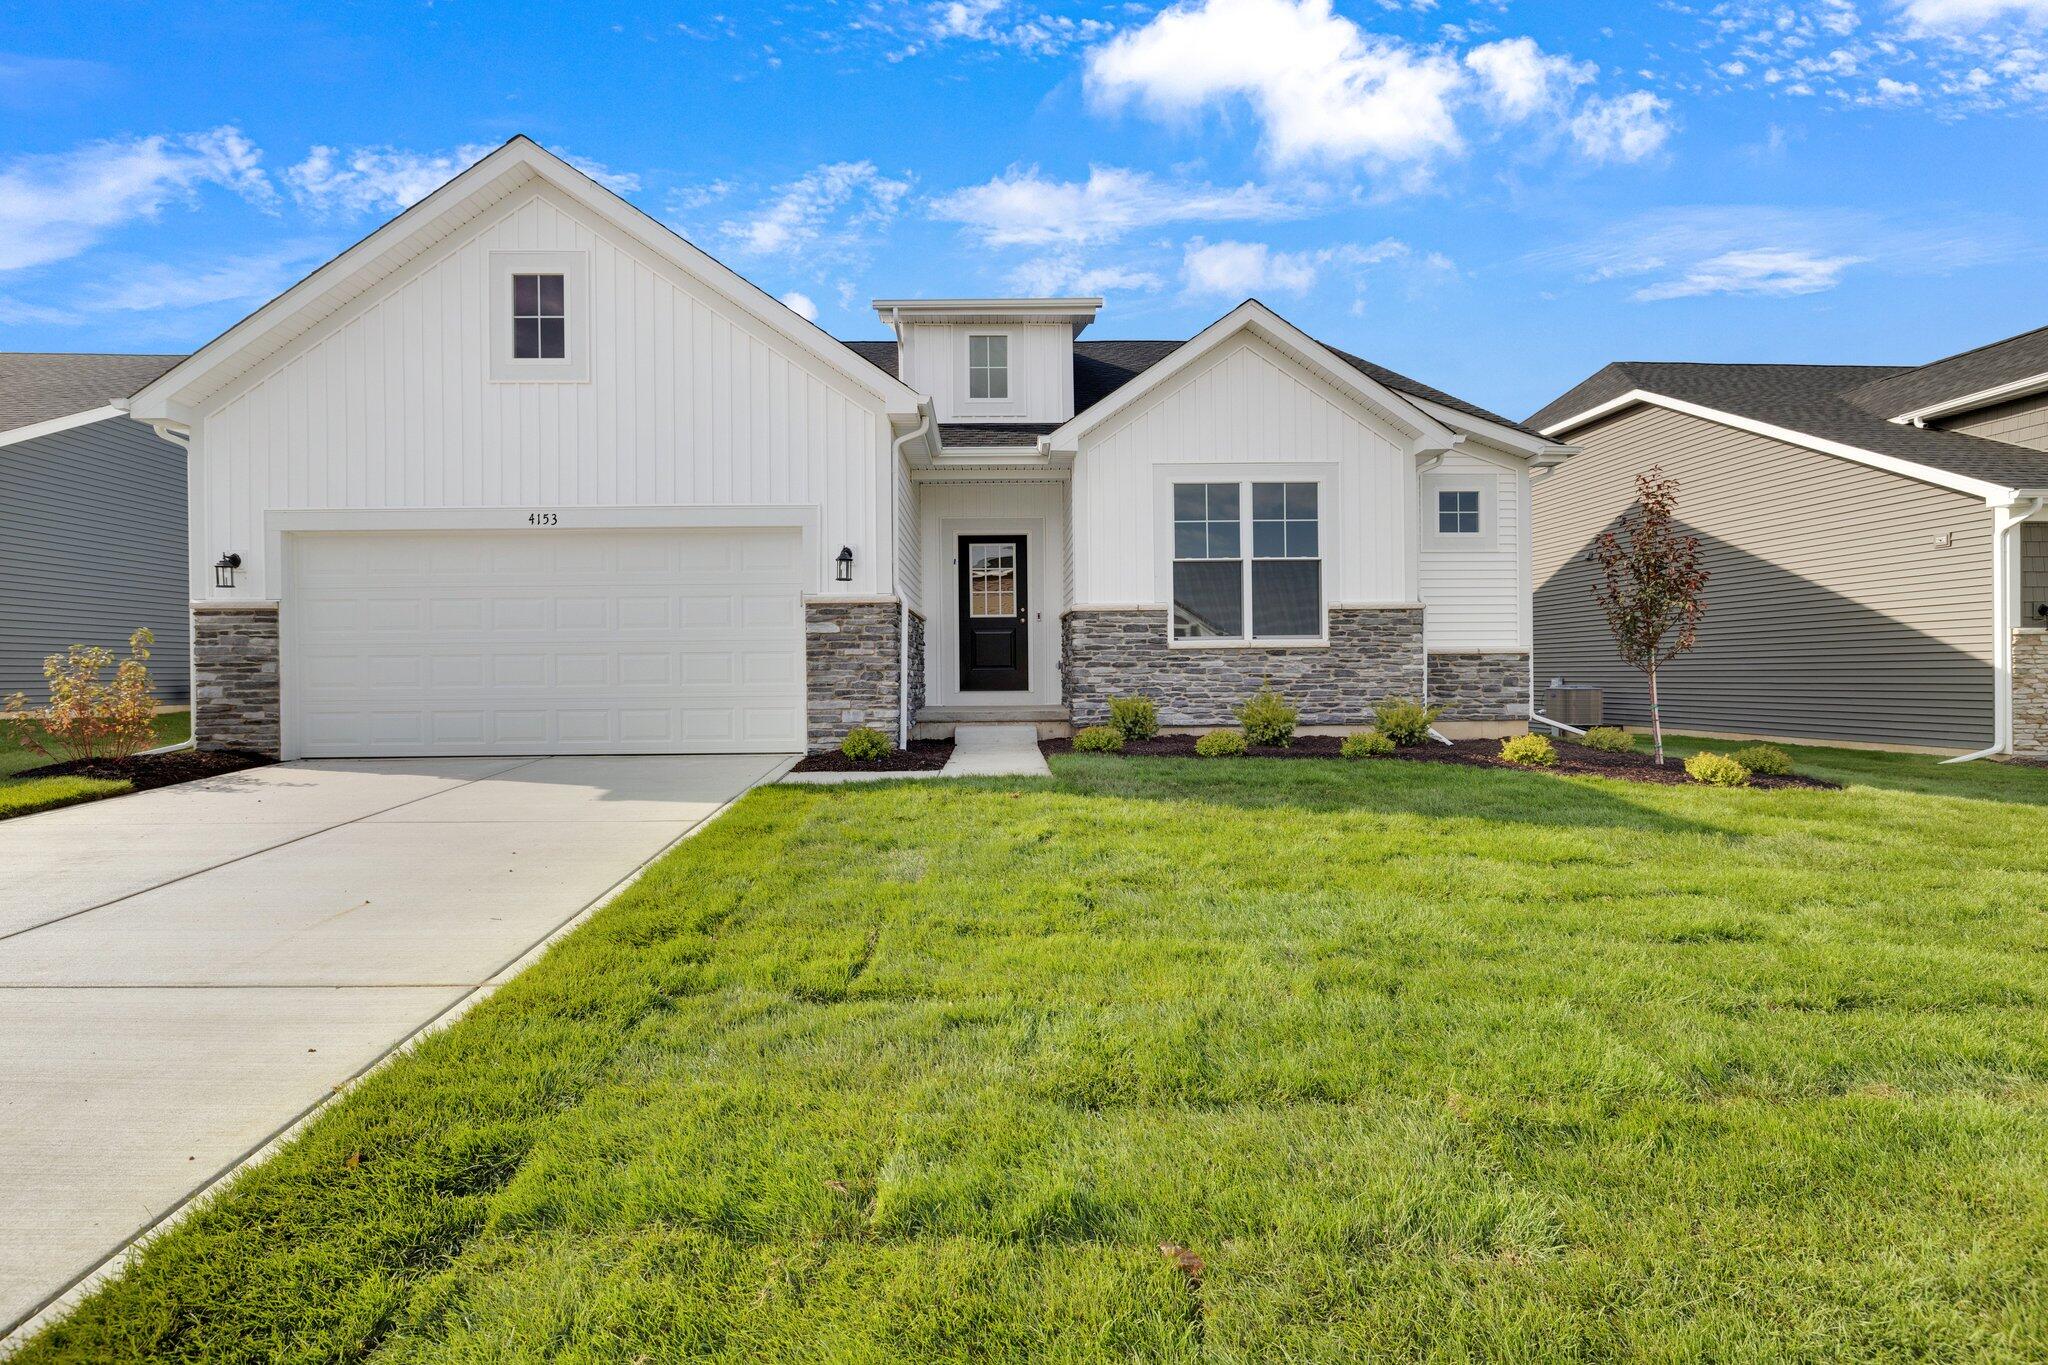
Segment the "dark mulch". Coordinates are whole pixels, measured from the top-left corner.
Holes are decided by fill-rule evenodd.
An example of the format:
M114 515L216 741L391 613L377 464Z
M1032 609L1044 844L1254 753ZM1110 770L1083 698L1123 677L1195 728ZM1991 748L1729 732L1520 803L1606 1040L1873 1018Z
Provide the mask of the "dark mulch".
M17 773L16 778L75 776L106 780L128 780L138 792L275 763L274 757L249 751L227 749L202 751L187 749L165 753L137 755L122 759L107 758L70 761L42 766Z
M1398 750L1394 760L1574 775L1591 775L1651 783L1689 784L1682 762L1673 757L1660 769L1649 752L1611 753L1568 743L1557 743L1558 764L1546 769L1525 769L1498 759L1499 740L1464 740L1445 745L1434 742ZM1341 737L1302 735L1287 748L1255 747L1247 750L1247 757L1290 759L1340 759ZM1196 757L1196 735L1164 734L1149 740L1126 743L1122 756ZM1754 775L1750 785L1760 789L1837 789L1838 784L1795 774L1781 777ZM1042 740L1040 750L1049 755L1073 753L1071 739Z
M933 771L943 768L952 755L954 746L951 740L912 741L909 746L895 750L882 759L868 762L854 762L836 750L810 755L795 765L794 772L837 772L860 771L884 772Z

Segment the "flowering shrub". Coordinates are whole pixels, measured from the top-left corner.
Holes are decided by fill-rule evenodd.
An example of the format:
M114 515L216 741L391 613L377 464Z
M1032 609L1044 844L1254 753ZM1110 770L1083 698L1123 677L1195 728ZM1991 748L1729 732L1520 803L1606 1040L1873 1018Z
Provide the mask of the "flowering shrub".
M50 696L47 706L32 710L24 693L16 693L0 704L0 710L18 713L14 732L21 745L55 762L127 757L153 744L155 707L147 665L154 633L143 627L129 638L129 657L116 664L114 651L98 646L73 645L65 654L46 657L43 670ZM111 666L114 671L110 681L103 676Z

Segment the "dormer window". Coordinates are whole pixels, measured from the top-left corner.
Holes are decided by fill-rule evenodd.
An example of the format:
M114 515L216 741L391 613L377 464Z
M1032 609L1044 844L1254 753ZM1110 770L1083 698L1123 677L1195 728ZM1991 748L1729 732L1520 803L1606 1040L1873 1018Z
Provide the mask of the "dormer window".
M567 357L567 323L565 305L565 276L557 273L515 273L512 277L513 358L520 360L561 360Z
M1009 369L1008 336L1000 334L984 335L977 334L968 336L969 399L974 400L1006 400L1009 396Z

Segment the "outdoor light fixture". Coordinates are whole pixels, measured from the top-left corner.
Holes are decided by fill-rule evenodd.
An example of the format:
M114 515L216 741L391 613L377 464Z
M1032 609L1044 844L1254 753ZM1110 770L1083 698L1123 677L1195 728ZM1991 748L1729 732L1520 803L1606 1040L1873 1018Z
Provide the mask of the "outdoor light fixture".
M232 588L235 584L234 573L242 565L242 557L237 553L224 552L222 556L214 565L216 586L223 588Z
M836 558L836 580L841 583L850 582L852 577L853 553L850 547L843 547Z

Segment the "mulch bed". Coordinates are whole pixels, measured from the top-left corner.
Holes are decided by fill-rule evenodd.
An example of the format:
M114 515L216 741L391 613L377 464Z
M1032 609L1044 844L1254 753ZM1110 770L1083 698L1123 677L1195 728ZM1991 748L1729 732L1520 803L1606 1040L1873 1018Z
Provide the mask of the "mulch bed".
M1544 769L1524 768L1498 759L1499 740L1465 740L1446 745L1433 742L1398 750L1391 760L1571 775L1590 775L1642 782L1681 785L1692 784L1680 760L1673 756L1660 769L1649 752L1611 753L1564 742L1556 744L1559 763ZM1254 747L1247 750L1246 757L1289 759L1339 759L1342 737L1301 735L1287 748ZM1196 757L1196 735L1162 734L1150 740L1127 742L1121 756ZM1838 784L1794 774L1786 776L1753 775L1750 786L1759 789L1838 789ZM1040 749L1048 755L1074 753L1071 739L1041 740Z
M794 767L793 772L894 772L935 771L943 768L952 756L954 745L952 740L913 741L908 747L896 749L881 759L867 762L854 762L836 750L807 756Z
M202 751L187 749L164 753L137 755L122 759L107 758L61 762L15 773L16 778L36 778L74 776L105 780L128 780L138 792L272 764L276 758L254 752L228 749Z

